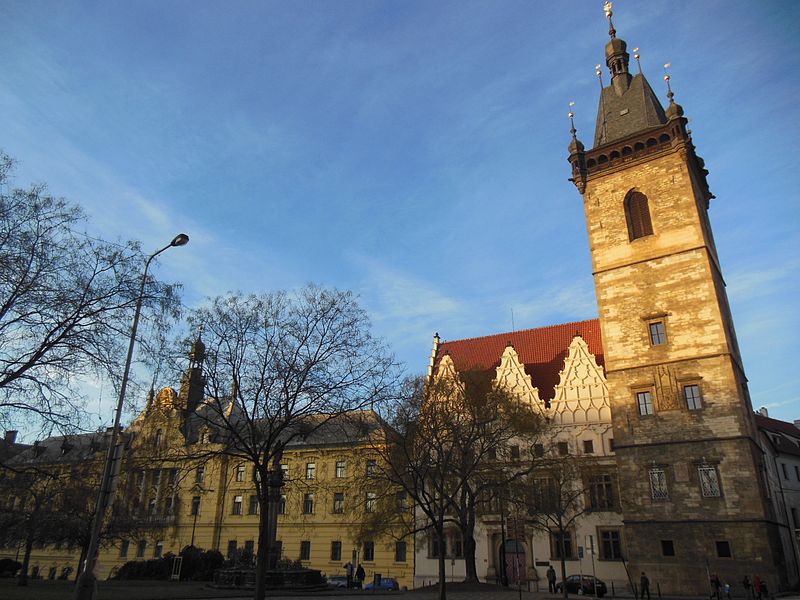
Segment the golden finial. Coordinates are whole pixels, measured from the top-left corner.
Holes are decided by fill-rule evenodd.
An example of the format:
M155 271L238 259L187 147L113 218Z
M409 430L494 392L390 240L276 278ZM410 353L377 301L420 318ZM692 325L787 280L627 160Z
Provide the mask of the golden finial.
M612 1L606 0L604 4L604 11L609 23L609 34L611 38L615 37L616 32L613 25L612 18L613 13L612 8Z
M639 48L637 47L633 49L634 53L634 57L637 63L638 68L640 75L642 72L641 66L640 62L640 59Z

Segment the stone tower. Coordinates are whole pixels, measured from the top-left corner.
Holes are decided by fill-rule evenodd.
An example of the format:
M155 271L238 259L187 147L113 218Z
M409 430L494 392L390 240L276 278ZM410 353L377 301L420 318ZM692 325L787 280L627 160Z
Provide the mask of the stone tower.
M203 399L205 390L206 378L203 372L203 364L205 357L205 346L201 339L202 335L202 326L196 339L192 344L189 354L189 365L181 380L181 385L178 400L181 408L188 413L193 413Z
M666 112L642 73L631 75L626 43L616 36L607 2L610 40L604 50L612 81L602 89L593 148L586 151L573 126L569 160L574 183L583 196L602 333L624 522L624 550L634 582L643 570L666 593L698 593L708 588L709 573L738 586L745 572L767 578L773 591L796 579L796 565L786 563L788 532L780 530L772 514L745 376L708 215L710 195L703 160L696 153L682 110L669 90Z

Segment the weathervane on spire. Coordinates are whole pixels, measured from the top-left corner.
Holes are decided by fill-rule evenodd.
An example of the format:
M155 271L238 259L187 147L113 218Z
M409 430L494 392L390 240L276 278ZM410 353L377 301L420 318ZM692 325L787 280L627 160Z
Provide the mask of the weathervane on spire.
M611 38L615 37L616 32L613 25L612 18L613 13L612 8L613 6L611 0L606 0L604 4L604 11L607 18L609 22L609 34Z
M667 85L668 91L667 96L671 105L674 101L673 99L674 95L671 89L670 80L670 76L668 70L672 63L665 63L664 66L665 72L664 79Z
M568 113L569 119L570 119L571 129L570 131L574 141L576 138L576 129L574 125L574 113L572 108L575 104L575 101L570 101L569 104L570 109Z
M633 49L634 53L634 57L637 63L638 68L640 75L642 72L641 66L640 62L640 59L639 48L637 47Z

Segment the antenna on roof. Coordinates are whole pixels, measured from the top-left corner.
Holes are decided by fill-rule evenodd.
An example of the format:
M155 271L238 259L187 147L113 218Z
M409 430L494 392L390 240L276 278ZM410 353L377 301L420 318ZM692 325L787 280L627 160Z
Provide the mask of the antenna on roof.
M634 57L637 63L638 69L640 74L642 74L642 70L640 62L640 59L639 48L637 47L633 49L634 53Z
M512 332L515 332L514 312L514 311L513 312L513 306L511 309L511 316Z

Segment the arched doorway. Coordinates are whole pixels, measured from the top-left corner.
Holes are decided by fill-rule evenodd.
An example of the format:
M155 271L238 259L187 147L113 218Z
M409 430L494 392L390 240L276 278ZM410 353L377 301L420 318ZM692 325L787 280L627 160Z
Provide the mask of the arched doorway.
M523 543L518 540L512 539L505 542L504 550L505 556L506 573L507 579L510 584L514 584L526 580L526 568L525 549Z

